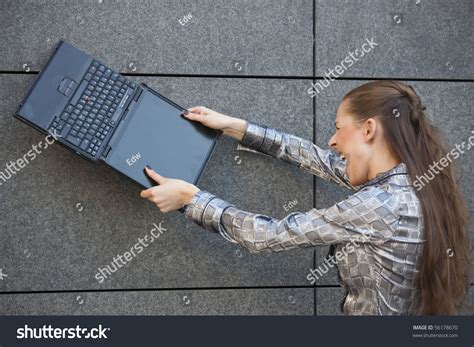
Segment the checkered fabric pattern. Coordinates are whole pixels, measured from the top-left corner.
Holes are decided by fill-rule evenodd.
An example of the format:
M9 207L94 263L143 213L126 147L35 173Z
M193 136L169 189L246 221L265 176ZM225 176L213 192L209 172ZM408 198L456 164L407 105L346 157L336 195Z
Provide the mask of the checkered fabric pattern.
M280 220L264 215L244 211L206 191L200 190L185 207L185 216L204 228L220 234L229 241L241 245L253 253L264 251L275 252L297 248L321 245L335 245L335 252L341 282L347 292L343 302L343 313L350 315L402 315L413 314L417 303L417 293L414 285L415 277L419 267L424 241L422 237L423 223L421 207L403 163L360 186L351 185L345 171L346 163L332 150L324 150L307 140L252 122L247 122L246 132L240 144L282 160L307 170L313 174L353 190L354 194L330 207L323 209L312 209L307 212L293 212Z

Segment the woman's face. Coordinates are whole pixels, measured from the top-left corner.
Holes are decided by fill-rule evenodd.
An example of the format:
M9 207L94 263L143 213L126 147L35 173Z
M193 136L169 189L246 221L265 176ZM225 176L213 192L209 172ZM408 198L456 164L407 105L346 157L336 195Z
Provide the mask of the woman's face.
M372 148L370 139L371 125L367 121L356 123L356 119L346 111L348 101L346 98L338 107L335 123L336 131L329 141L329 146L337 150L341 157L345 158L347 162L346 172L348 176L349 180L352 185L359 185L367 182L369 174L370 161L372 157Z

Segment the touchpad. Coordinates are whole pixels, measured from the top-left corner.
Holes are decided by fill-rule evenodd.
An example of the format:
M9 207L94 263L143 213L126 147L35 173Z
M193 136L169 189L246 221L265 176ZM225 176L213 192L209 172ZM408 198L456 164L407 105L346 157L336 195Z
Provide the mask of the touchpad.
M138 102L132 109L127 117L128 123L127 127L114 146L105 162L145 187L150 187L157 184L151 182L144 171L144 166L149 165L162 176L184 180L191 183L195 183L208 159L215 142L217 134L214 130L208 128L199 123L188 120L181 116L181 109L165 100L152 91L144 89Z

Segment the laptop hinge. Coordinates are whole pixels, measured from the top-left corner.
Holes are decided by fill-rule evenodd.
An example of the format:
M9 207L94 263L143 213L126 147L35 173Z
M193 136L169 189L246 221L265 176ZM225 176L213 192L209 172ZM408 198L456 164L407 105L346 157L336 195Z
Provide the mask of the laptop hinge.
M106 158L107 158L108 155L112 147L109 145L107 145L104 150L103 153L103 157Z
M127 101L123 107L124 110L119 122L116 127L108 143L105 147L102 153L101 158L105 160L108 156L112 148L111 144L114 145L116 144L116 136L120 136L120 135L123 130L124 124L128 123L127 117L132 106L132 103L136 103L142 93L144 89L140 84L130 95Z
M139 86L138 90L133 100L136 102L136 100L137 102L142 93L144 89L145 88L142 88Z

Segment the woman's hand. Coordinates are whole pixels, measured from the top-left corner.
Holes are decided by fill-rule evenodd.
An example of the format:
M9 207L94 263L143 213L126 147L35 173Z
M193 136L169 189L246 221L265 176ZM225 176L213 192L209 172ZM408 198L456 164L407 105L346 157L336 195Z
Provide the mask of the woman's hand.
M246 125L246 121L244 120L228 116L209 109L202 106L188 108L188 112L184 111L183 114L187 119L199 122L208 127L213 129L222 131L226 135L234 138L240 141L243 137L245 133Z
M139 195L143 198L146 198L152 202L164 213L182 208L185 204L190 203L193 197L200 189L193 185L182 180L167 178L160 175L147 166L146 171L149 177L160 185L142 191Z

